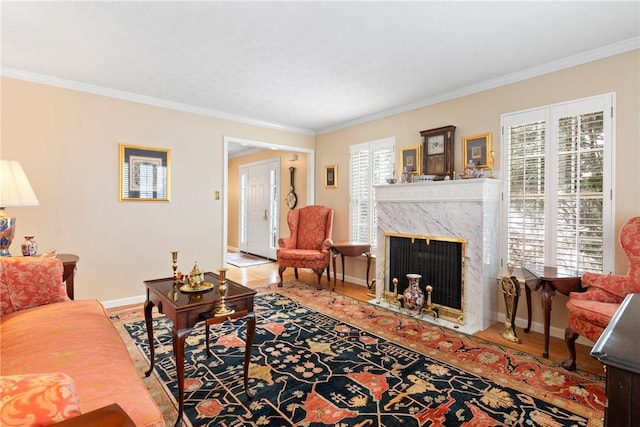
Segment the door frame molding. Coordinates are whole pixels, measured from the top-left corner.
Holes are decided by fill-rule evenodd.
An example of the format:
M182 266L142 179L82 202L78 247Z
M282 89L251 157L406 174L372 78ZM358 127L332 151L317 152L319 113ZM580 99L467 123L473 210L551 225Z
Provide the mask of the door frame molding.
M306 198L309 204L314 204L315 200L315 179L315 150L307 148L272 143L230 136L223 136L223 154L222 211L222 226L221 253L223 260L223 266L226 267L226 257L228 242L228 161L228 149L229 143L236 143L261 149L269 149L279 151L287 151L305 154L308 156L307 169L307 179Z

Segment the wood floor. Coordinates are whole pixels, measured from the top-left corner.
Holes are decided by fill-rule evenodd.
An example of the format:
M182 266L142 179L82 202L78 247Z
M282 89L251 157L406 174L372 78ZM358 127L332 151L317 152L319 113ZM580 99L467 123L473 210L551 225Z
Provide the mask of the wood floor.
M489 328L476 334L478 337L531 354L541 355L544 344L544 338L543 334L533 332L525 333L520 327L515 332L522 342L518 344L510 342L501 337L500 333L505 325L497 323ZM279 281L277 264L274 263L246 268L240 268L228 265L229 270L227 275L229 279L250 287L263 285L269 283L275 283ZM591 348L587 346L576 344L577 350L577 363L578 369L600 375L604 375L603 367L598 361L589 355ZM363 301L372 300L371 296L367 295L368 291L366 287L346 282L342 282L338 279L335 291L341 294ZM568 352L564 339L550 337L549 358L558 363L568 357ZM317 280L316 275L309 270L299 269L299 278L306 282L315 284ZM284 273L284 280L294 280L294 275L293 269L288 268ZM322 279L322 283L325 288L329 288L326 273Z

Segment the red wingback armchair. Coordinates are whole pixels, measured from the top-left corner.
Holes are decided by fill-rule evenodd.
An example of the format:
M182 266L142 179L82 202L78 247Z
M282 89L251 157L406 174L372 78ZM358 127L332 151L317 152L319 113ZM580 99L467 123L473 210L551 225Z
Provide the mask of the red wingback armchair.
M279 265L279 287L283 287L283 272L288 267L293 267L296 279L298 278L298 268L310 268L315 272L318 278L317 289L322 289L321 280L324 270L329 268L330 249L333 244L331 239L333 218L333 210L325 206L311 205L300 209L290 210L287 216L287 221L290 231L290 238L280 238L278 242L280 249L277 250L277 261Z
M634 217L627 221L620 230L619 238L621 246L629 260L629 269L627 275L607 275L588 272L583 275L581 281L582 287L587 289L581 293L571 293L566 305L568 313L568 326L565 331L565 339L571 356L562 363L563 367L571 371L576 369L576 357L575 340L581 335L595 342L599 338L624 299L627 294L640 292L640 217Z

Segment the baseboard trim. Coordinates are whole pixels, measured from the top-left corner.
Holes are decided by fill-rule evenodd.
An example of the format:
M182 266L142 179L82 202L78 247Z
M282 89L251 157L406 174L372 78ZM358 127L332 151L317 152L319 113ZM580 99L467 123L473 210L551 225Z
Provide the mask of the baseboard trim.
M110 300L105 301L101 301L101 303L106 309L124 306L138 304L146 302L146 295L139 295L139 296Z

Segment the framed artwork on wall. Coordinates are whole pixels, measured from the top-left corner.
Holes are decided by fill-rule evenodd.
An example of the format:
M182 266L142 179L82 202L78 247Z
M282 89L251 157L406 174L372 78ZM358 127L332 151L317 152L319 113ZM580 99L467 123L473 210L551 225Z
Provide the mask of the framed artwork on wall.
M325 166L325 188L337 188L337 165L327 165L329 166Z
M491 139L491 132L467 137L463 137L463 165L467 165L469 161L472 161L476 169L485 168L490 167Z
M409 173L413 174L420 175L421 171L421 166L420 145L409 147L401 150L402 154L402 171L406 168Z
M170 149L165 149L137 146L133 145L119 144L119 201L170 201Z

